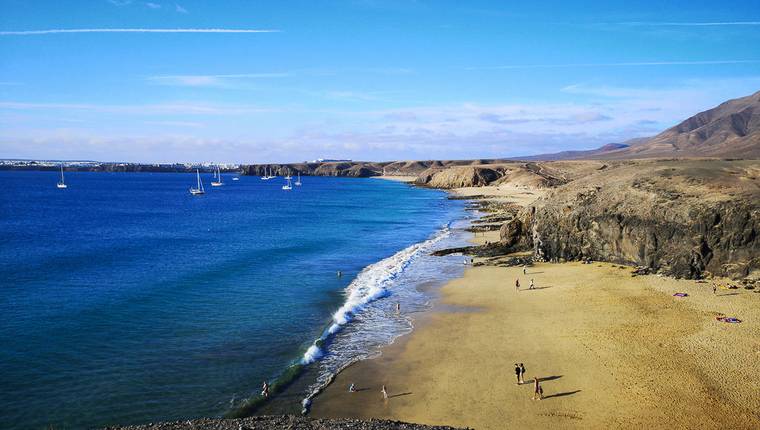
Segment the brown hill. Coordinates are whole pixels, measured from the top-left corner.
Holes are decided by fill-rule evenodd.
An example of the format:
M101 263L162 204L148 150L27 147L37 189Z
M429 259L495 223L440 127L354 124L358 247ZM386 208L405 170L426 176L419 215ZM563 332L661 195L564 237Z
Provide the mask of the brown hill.
M760 158L760 91L748 96L727 101L716 107L697 114L651 138L634 139L621 144L606 145L598 149L587 151L570 151L519 158L527 160L610 159L663 158L740 158L747 159Z

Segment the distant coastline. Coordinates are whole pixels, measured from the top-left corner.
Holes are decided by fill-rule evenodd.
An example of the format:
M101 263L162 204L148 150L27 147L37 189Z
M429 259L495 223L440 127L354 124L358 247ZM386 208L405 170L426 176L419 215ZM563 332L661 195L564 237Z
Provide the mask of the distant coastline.
M32 160L10 159L0 159L0 170L41 171L57 171L62 165L66 171L98 172L153 172L182 173L193 172L197 169L203 172L213 172L218 166L223 173L238 173L242 166L238 164L192 163L141 163L107 162L84 160Z

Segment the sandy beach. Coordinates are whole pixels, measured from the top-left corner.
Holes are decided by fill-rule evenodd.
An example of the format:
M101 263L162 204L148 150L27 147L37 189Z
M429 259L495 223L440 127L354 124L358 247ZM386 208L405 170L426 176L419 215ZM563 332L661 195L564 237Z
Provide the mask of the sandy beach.
M760 428L760 294L744 289L712 291L711 284L648 275L632 277L631 268L602 263L540 264L528 268L525 276L519 267L478 266L467 270L464 276L443 287L435 310L417 318L415 332L384 349L381 357L361 362L343 371L314 403L313 414L318 417L390 418L419 423L474 427L478 429L529 428ZM545 400L531 401L533 376L542 380ZM526 367L525 385L517 385L513 365L522 361ZM721 314L741 318L741 324L722 323L714 318ZM384 402L379 388L386 384L390 398ZM349 394L347 387L353 382L360 391ZM514 289L515 278L521 279L521 292ZM536 290L526 290L531 278L535 280ZM676 292L687 292L689 297L673 297Z

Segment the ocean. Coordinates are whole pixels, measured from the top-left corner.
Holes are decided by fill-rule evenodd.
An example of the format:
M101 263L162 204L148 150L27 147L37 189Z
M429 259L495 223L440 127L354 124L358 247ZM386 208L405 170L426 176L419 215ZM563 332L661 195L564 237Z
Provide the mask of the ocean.
M447 199L445 192L377 179L302 177L303 186L283 192L282 177L267 181L244 176L237 181L224 174L224 187L210 187L211 174L202 175L208 193L192 197L187 189L195 184L195 174L67 172L68 189L56 189L58 172L0 171L0 420L7 429L54 428L72 429L248 413L265 379L285 389L273 399L278 411L295 412L337 371L356 360L376 355L379 348L411 330L414 314L429 307L436 286L462 273L462 256L431 257L430 250L466 244L464 203Z

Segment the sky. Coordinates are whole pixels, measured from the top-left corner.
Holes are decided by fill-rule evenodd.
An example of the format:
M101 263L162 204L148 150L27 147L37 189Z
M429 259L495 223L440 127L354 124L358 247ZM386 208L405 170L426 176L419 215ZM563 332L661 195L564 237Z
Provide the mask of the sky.
M756 1L489 1L399 0L290 1L104 0L69 1L0 0L0 158L67 159L143 162L215 162L238 163L293 162L322 158L377 160L498 158L589 148L655 134L700 111L760 90L760 3Z

